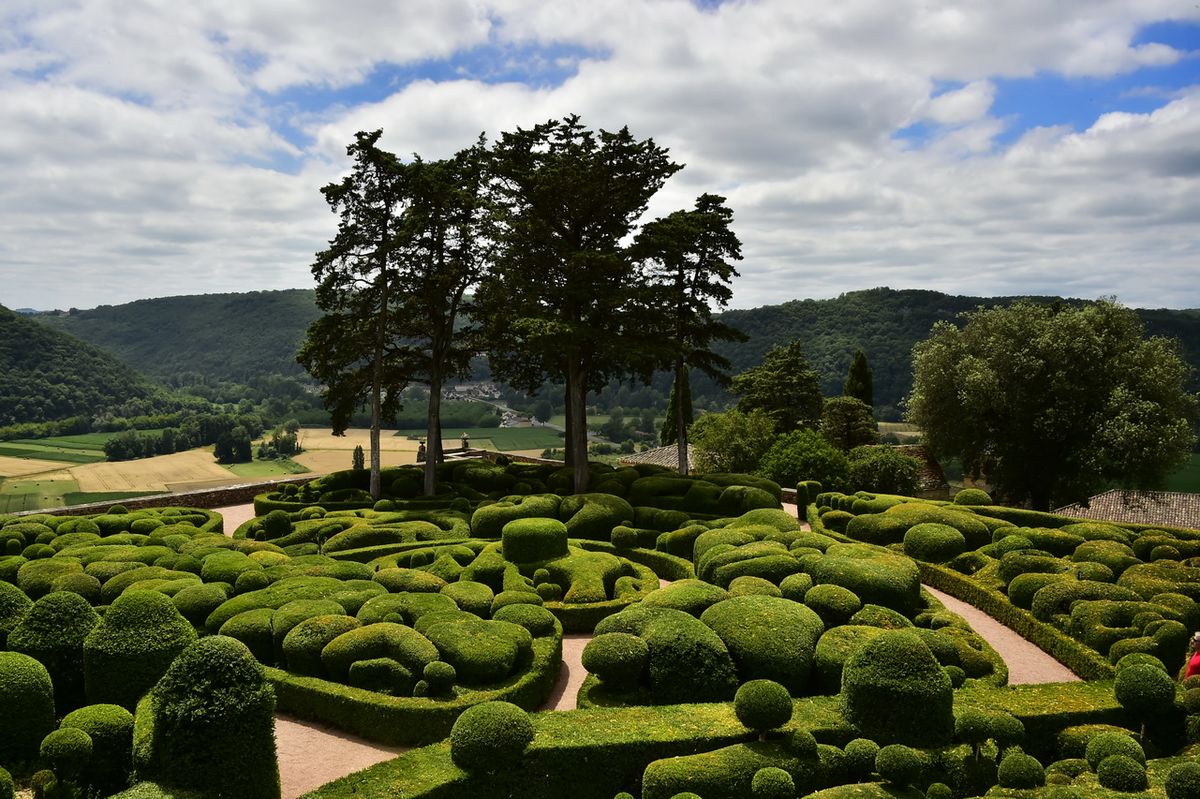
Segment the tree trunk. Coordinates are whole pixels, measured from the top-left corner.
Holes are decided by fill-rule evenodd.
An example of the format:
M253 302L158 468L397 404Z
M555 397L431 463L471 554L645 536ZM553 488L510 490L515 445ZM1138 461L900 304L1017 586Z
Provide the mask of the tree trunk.
M379 500L381 496L380 428L381 424L381 382L380 369L377 361L374 371L374 375L372 391L372 402L370 440L370 479L369 492L374 500Z
M566 438L569 444L572 458L571 464L574 471L574 494L587 492L589 475L587 454L586 383L583 376L582 364L573 359L568 366L567 395L568 422Z
M564 437L564 463L568 466L572 466L574 462L573 457L573 450L571 438L572 424L572 407L570 399L570 390L571 380L569 372L568 373L564 398L564 426L565 430Z
M687 428L684 409L684 392L689 378L683 360L677 360L675 374L675 391L676 401L675 406L676 438L678 454L678 470L681 475L687 476L689 472Z
M424 468L424 495L428 497L434 496L436 489L436 466L440 461L442 452L441 441L440 409L442 376L440 366L434 362L430 372L429 397L427 415L427 456ZM436 440L436 452L433 445Z

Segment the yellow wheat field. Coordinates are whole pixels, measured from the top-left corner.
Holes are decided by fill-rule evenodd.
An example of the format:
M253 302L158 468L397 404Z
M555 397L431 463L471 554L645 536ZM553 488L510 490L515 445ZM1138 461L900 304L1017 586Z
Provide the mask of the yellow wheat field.
M29 459L0 456L0 477L19 477L46 472L47 473L67 470L68 466L61 462Z
M352 468L351 452L343 450L319 450L311 449L292 457L292 460L308 468L316 474L326 474L330 472L346 470ZM382 450L381 455L381 463L383 467L396 466L415 463L415 451L401 452Z
M189 451L139 460L97 463L73 467L69 470L79 484L81 491L88 492L155 490L174 491L246 482L224 469L215 462L211 449L197 449Z
M369 430L353 428L346 430L344 436L334 436L329 430L302 428L298 434L300 444L306 450L338 450L351 451L360 444L366 452L370 450ZM380 436L380 452L399 452L410 451L415 453L419 445L418 441L401 436L394 436L391 431L384 430ZM347 465L339 468L351 468L347 459Z

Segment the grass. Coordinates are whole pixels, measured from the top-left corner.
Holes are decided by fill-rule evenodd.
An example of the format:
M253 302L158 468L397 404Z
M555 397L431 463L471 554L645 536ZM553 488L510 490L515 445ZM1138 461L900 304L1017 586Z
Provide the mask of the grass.
M557 431L544 428L469 428L465 429L473 445L479 445L489 439L497 451L508 451L542 449L562 445L563 440ZM464 428L443 428L442 437L444 441L457 441L464 432ZM424 437L426 430L399 430L394 435L405 437L415 436Z
M11 513L66 505L65 497L67 493L79 491L78 483L73 480L10 480L0 481L0 513Z
M310 470L306 467L289 459L269 460L256 460L250 462L222 465L226 469L239 477L254 478L266 478L308 473Z
M79 464L95 463L106 460L106 456L101 452L78 450L44 446L22 443L11 442L0 446L0 456Z

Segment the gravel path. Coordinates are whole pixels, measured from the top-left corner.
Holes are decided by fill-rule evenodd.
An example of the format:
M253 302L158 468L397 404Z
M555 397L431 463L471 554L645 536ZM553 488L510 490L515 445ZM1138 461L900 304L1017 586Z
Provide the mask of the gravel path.
M275 731L282 786L282 799L294 799L332 780L394 757L407 748L383 746L317 723L299 720L284 714L277 714ZM950 611L963 617L1004 659L1010 670L1010 684L1062 682L1080 679L1047 654L982 612L948 595L927 587ZM590 638L588 634L566 634L563 640L563 661L555 690L540 710L575 709L577 693L587 673L580 661L582 650ZM253 505L246 504L215 509L224 516L226 534L230 535L241 524L254 516ZM797 506L785 503L784 508L797 516Z

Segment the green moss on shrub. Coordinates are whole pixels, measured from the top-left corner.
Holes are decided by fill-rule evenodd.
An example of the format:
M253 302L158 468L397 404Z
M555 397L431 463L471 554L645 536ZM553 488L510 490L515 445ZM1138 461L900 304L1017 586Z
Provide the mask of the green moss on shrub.
M54 728L55 711L52 682L49 674L44 666L32 657L16 652L0 652L0 707L4 708L0 715L0 763L13 764L31 760L37 755L39 742Z

